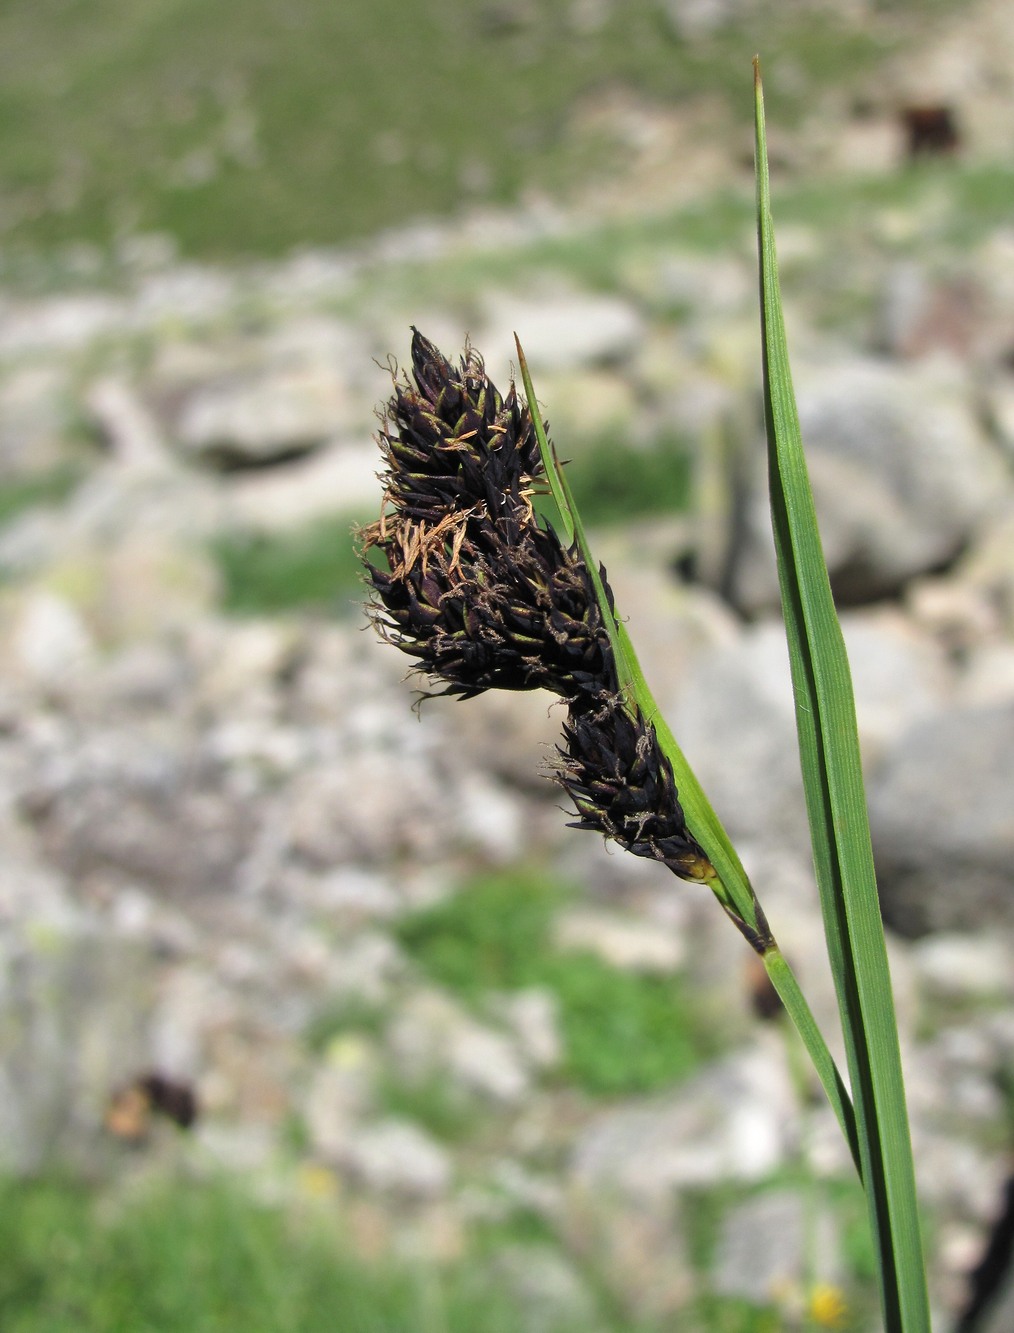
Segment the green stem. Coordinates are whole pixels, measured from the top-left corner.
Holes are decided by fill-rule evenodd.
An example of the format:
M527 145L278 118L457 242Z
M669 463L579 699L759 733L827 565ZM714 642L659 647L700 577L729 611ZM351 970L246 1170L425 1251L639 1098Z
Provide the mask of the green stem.
M764 913L735 848L665 720L649 688L624 624L614 616L565 474L546 435L521 343L516 341L521 374L545 470L558 509L564 540L576 543L590 574L614 653L621 690L655 730L660 748L670 763L688 827L714 867L715 875L706 882L722 907L747 938L755 940L772 981L810 1057L858 1167L860 1151L853 1108L838 1069L795 978L770 935Z
M845 1137L858 1173L862 1179L861 1155L854 1108L838 1069L795 976L781 951L774 945L763 954L763 962L769 977L800 1037L815 1069Z

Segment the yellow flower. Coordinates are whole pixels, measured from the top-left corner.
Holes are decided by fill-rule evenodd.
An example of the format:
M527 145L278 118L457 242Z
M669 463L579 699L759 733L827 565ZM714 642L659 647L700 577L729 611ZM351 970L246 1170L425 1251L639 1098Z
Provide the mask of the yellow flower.
M305 1163L300 1166L297 1177L298 1187L303 1196L316 1200L328 1201L336 1198L339 1192L338 1182L333 1172L317 1164Z
M811 1290L809 1304L809 1315L813 1322L822 1328L837 1329L842 1328L848 1315L848 1306L841 1288L828 1284L818 1284Z

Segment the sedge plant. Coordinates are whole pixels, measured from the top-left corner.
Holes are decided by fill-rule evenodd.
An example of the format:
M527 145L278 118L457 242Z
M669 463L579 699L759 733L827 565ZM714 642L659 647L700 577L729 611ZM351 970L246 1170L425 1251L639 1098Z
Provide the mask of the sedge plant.
M796 413L780 297L771 217L762 87L754 65L762 359L772 519L796 705L800 755L826 939L837 991L848 1070L848 1088L778 943L742 863L651 694L607 581L593 554L565 472L546 431L520 341L516 348L525 398L513 386L501 397L470 345L455 366L415 329L412 344L412 378L396 376L379 437L384 460L381 518L360 533L375 625L442 693L466 699L490 689L547 689L565 704L567 714L554 773L576 807L575 827L599 832L637 856L653 859L681 879L707 888L759 958L795 1026L840 1125L865 1191L876 1256L884 1326L888 1333L929 1333L929 1317L911 1149L890 980L874 875L850 674L824 562Z

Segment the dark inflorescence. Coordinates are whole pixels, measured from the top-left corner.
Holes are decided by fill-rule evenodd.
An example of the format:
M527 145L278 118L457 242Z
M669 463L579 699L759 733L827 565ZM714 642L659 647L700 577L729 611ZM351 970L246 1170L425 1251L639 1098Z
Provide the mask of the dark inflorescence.
M383 517L362 534L364 547L377 549L385 563L365 566L373 593L373 618L382 634L416 661L419 670L445 684L445 692L469 697L491 688L520 689L546 688L563 697L597 689L613 670L608 636L584 562L535 519L531 501L542 480L541 460L529 409L519 405L513 385L504 399L486 376L481 358L469 347L456 367L416 330L412 344L413 382L398 379L380 431L385 497Z
M615 694L588 705L575 701L564 728L564 745L560 751L558 778L574 802L579 816L572 827L597 829L634 854L660 861L682 878L704 880L714 873L702 849L688 833L670 762L661 750L654 727Z
M415 329L412 344L412 377L395 377L394 393L384 412L379 439L384 460L382 517L360 534L371 598L370 613L381 634L413 659L417 670L443 685L443 692L466 698L496 687L514 690L545 688L568 702L569 714L558 777L577 804L580 827L596 828L636 854L658 859L683 878L704 879L712 868L687 831L669 764L660 750L654 728L621 698L610 638L590 573L576 546L564 547L553 529L537 520L532 499L546 486L537 436L528 406L520 404L513 384L504 398L487 377L481 357L469 346L455 366Z

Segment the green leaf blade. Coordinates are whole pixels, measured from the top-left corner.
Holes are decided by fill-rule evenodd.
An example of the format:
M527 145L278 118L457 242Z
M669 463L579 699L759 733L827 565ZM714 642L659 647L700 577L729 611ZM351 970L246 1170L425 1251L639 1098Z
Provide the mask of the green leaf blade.
M765 403L773 525L794 690L801 761L828 949L838 994L860 1137L863 1177L879 1259L885 1326L894 1333L929 1333L929 1316L911 1149L893 1001L873 863L850 670L828 580L807 473L789 365L772 227L762 88L755 63L758 211Z

